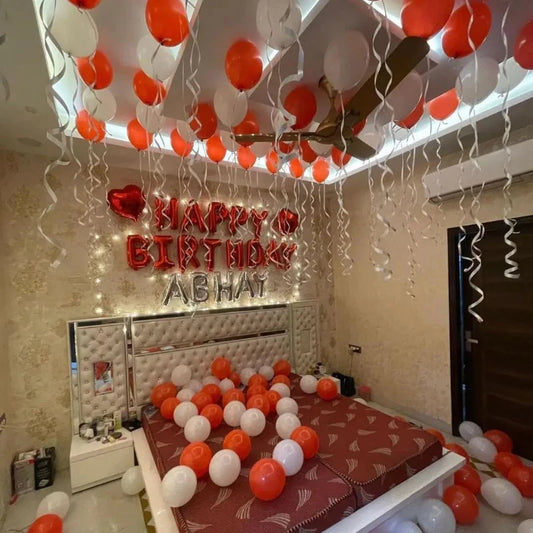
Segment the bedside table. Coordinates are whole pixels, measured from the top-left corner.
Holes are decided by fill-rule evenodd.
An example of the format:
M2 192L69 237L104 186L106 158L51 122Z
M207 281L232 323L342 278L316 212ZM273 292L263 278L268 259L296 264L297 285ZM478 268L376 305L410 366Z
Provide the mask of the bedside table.
M120 478L125 471L134 465L134 452L132 434L123 427L120 431L124 437L112 443L104 444L98 441L87 442L76 435L72 437L70 455L70 472L72 493L77 492Z

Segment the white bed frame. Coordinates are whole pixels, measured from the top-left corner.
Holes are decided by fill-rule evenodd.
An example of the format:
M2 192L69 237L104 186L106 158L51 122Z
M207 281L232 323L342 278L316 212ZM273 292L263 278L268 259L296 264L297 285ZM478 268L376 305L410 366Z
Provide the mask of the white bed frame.
M123 395L114 401L123 402L122 409L139 412L149 401L150 391L158 382L169 379L171 371L178 363L189 364L193 370L193 377L200 378L207 374L210 363L217 356L224 355L232 361L232 366L239 371L248 366L256 368L280 358L288 358L298 373L306 373L310 365L319 360L318 309L316 300L293 304L257 307L118 320L115 325L124 335L124 362L132 377L127 398ZM418 502L429 497L441 497L445 487L453 483L453 473L466 463L464 458L444 449L445 455L436 462L328 529L328 533L392 533L400 521L414 519ZM162 498L161 481L144 432L141 428L133 432L135 453L142 470L153 519L157 533L179 533L172 511ZM107 327L99 330L105 338L94 343L95 321L75 322L75 339L87 337L83 328L91 328L91 355L96 360L106 358L107 338L116 346L117 332L106 321ZM87 405L95 412L95 397L81 387L80 402L81 413ZM95 353L96 346L101 346L101 353Z

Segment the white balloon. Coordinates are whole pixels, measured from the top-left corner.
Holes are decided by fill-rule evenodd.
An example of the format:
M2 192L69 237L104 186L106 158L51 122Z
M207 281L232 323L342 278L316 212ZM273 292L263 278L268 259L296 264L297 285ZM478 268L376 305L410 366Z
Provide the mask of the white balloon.
M256 408L250 408L245 411L242 415L240 419L240 425L241 429L251 437L259 436L263 431L265 427L266 423L266 418L262 411Z
M244 369L243 369L240 374L241 381L243 385L247 386L249 381L250 377L256 373L255 369L248 367Z
M274 369L270 366L266 365L262 365L259 369L258 373L264 377L268 381L272 380L274 376Z
M296 0L259 0L256 13L256 24L259 32L264 41L271 47L275 49L280 50L290 47L296 40L300 31L302 19L302 15Z
M385 143L385 136L383 128L381 127L375 130L373 126L369 126L368 129L366 127L358 136L358 138L376 150L377 154L381 151Z
M479 437L483 435L483 431L480 426L473 422L469 421L463 421L459 426L459 432L462 438L468 443L471 439L475 437Z
M220 380L214 376L210 375L209 376L205 376L202 380L203 385L214 384L218 386L220 384Z
M165 475L161 484L162 495L165 502L172 507L181 507L190 501L195 493L197 485L197 480L196 475L192 469L187 466L180 465L172 468Z
M222 394L235 387L235 386L232 380L228 378L225 378L221 381L219 386Z
M250 146L251 151L259 158L266 156L271 149L273 147L267 142L255 142L254 144Z
M293 399L289 397L283 397L276 403L276 411L279 416L285 413L291 413L297 416L298 410L298 406L297 402Z
M492 463L497 453L497 449L491 441L484 437L477 436L472 438L469 442L467 446L467 450L470 455L474 458L487 463Z
M220 487L227 487L236 481L239 475L241 467L240 457L233 450L223 449L214 454L209 464L209 475L214 484Z
M223 411L223 417L226 424L231 427L235 427L239 426L241 417L246 410L245 405L239 401L235 400L229 402L226 406Z
M37 509L36 518L37 518L46 514L57 514L61 519L65 518L69 510L70 504L70 498L65 492L57 491L49 494L42 499Z
M290 397L290 388L286 385L283 383L276 383L270 387L270 390L274 390L278 392L281 396L282 398L285 397Z
M98 40L98 32L97 27L91 15L85 9L79 9L72 3L68 1L58 1L53 3L55 6L55 10L52 21L51 16L45 17L51 33L56 40L63 51L75 57L88 57L93 55L97 48Z
M181 427L185 427L186 423L194 416L198 415L198 409L196 405L189 401L182 401L175 409L173 415L174 420L177 425Z
M422 531L414 522L410 521L404 521L394 526L394 533L423 533Z
M527 75L528 71L522 68L516 61L514 57L510 57L503 63L499 65L499 80L495 90L496 93L501 94L506 94L507 92L512 90L520 84L524 80Z
M498 83L499 71L499 67L498 62L489 57L478 57L473 59L462 68L456 82L456 90L461 101L466 105L473 106L485 100L495 89Z
M489 505L498 511L504 514L513 515L517 514L522 510L523 502L522 496L518 489L508 480L500 478L491 478L482 483L481 490L482 495Z
M452 511L448 506L441 501L436 499L427 499L420 504L417 511L417 522L424 533L454 533L456 529L456 521Z
M313 151L319 155L324 155L328 154L331 150L331 145L329 145L321 143L314 141L309 141L309 145L313 150Z
M386 102L392 107L393 113L393 119L398 121L404 119L409 116L419 103L423 93L423 82L420 76L417 72L413 71L408 74L386 98Z
M188 143L194 143L197 139L195 134L188 122L178 120L176 123L176 128L181 137Z
M145 485L144 480L140 466L135 466L129 468L123 475L121 481L121 487L124 494L133 496L137 494L142 491Z
M209 420L204 416L199 415L195 415L188 419L184 427L184 436L190 443L195 442L203 442L209 437L211 430L211 426Z
M237 143L235 141L232 137L232 132L224 130L220 130L219 133L222 142L224 146L228 151L232 152L236 152L238 149L240 145Z
M533 519L527 519L519 524L517 531L517 533L533 533Z
M300 380L300 387L303 392L307 394L312 394L316 392L317 388L318 380L314 376L310 375L304 375Z
M189 388L186 388L179 391L176 396L180 401L185 402L190 401L194 395L195 391Z
M171 376L171 380L173 384L179 387L182 387L188 384L188 388L193 389L191 386L191 379L192 373L191 368L187 365L178 365L173 369Z
M369 45L364 35L357 31L347 31L336 36L329 44L324 57L324 72L327 78L334 88L342 92L356 85L362 79L366 72L369 61Z
M136 105L136 117L139 122L148 132L152 133L156 133L160 130L162 125L161 106L148 106L139 100Z
M301 425L299 418L295 414L289 413L281 414L276 421L276 430L279 436L283 439L289 439L294 429L295 429Z
M117 106L116 100L112 93L109 89L95 90L89 87L86 87L83 92L82 97L83 105L87 112L96 119L106 122L112 120L116 114Z
M284 439L276 445L273 451L272 457L282 465L287 476L292 476L299 472L303 464L304 460L303 450L299 444L290 439Z
M137 56L142 70L151 78L162 81L168 79L174 73L176 66L176 62L168 47L163 46L153 38L151 34L147 34L139 40L137 47Z
M213 102L216 115L226 126L233 127L242 122L246 115L248 108L248 98L246 92L238 90L230 84L225 84L216 90Z

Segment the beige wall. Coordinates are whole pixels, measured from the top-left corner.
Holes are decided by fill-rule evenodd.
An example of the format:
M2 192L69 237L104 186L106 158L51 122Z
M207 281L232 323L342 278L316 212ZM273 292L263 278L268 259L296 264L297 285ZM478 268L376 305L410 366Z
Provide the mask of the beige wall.
M353 373L357 383L371 385L375 400L385 405L402 408L414 414L422 413L446 425L451 423L449 352L447 245L446 228L459 226L460 216L457 199L445 201L442 216L431 203L427 210L435 219L430 233L434 238L429 240L420 237L428 222L421 212L419 203L415 211L418 222L413 223L417 244L415 256L420 266L415 275L414 298L407 295L408 282L409 237L402 225L406 211L405 203L391 219L398 230L383 240L383 248L391 254L392 279L384 282L383 275L375 271L370 261L370 202L367 181L365 176L349 180L345 193L345 202L351 216L352 256L355 264L350 276L341 276L339 261L335 260L335 302L337 321L337 364L347 372L349 367L348 342L362 345L362 354L353 356ZM514 185L513 191L514 216L533 214L533 186L531 182ZM501 219L503 214L502 192L498 189L485 192L482 197L480 218L484 221ZM401 195L396 187L393 191L397 202ZM418 196L424 198L419 185ZM467 218L466 224L471 224L473 219ZM414 179L420 183L420 174Z

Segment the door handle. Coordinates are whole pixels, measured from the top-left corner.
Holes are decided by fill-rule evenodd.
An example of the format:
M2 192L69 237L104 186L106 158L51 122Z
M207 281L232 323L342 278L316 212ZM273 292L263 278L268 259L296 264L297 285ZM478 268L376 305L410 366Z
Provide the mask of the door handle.
M465 334L465 345L466 343L465 349L468 353L472 351L472 345L475 344L479 344L479 340L472 338L472 332L466 329Z
M470 338L468 338L464 341L470 344L479 344L479 341L476 339Z

